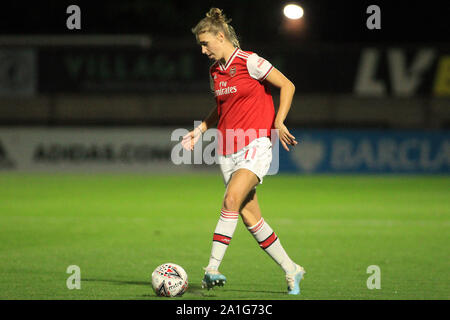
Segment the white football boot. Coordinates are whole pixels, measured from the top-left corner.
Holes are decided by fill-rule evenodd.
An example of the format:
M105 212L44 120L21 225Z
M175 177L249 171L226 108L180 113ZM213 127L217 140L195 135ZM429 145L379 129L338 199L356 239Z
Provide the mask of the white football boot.
M300 293L300 285L299 287L300 282L303 278L303 277L306 272L302 266L296 265L296 269L294 273L288 274L286 274L286 279L288 287L287 290L288 290L288 294L295 295L301 294Z

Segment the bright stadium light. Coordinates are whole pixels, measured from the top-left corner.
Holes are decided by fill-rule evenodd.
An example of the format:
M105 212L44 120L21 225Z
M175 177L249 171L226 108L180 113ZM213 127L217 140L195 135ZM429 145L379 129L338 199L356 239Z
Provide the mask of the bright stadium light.
M293 20L297 20L303 17L304 11L302 7L296 4L289 4L284 7L283 12L286 17Z

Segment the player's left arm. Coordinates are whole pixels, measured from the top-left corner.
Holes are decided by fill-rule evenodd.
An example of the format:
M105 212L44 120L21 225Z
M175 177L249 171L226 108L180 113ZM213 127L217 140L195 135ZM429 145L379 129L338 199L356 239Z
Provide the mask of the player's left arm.
M295 92L295 88L294 84L277 69L273 68L268 75L265 80L274 86L280 88L280 101L278 111L275 120L274 124L275 128L279 130L279 138L284 148L289 151L288 145L294 146L298 143L293 135L292 135L284 124L286 118L291 106L293 97Z

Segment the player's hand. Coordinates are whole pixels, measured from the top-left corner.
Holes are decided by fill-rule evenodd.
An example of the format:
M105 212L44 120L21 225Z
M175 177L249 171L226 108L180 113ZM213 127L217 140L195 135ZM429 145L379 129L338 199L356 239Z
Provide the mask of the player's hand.
M294 139L296 139L289 131L285 125L281 123L282 124L275 124L275 128L278 129L279 138L282 145L285 150L289 151L289 149L288 145L293 146L297 145L299 143Z
M184 136L182 142L181 141L183 148L185 148L187 150L193 150L195 144L196 144L202 133L200 129L200 128L197 127Z

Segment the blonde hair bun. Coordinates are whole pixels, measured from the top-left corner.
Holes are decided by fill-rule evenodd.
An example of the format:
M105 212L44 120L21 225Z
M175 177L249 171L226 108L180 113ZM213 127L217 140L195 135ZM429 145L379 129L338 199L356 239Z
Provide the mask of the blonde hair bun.
M195 27L191 29L192 32L197 38L199 34L206 32L210 32L216 34L219 32L223 32L227 39L236 47L240 47L239 41L234 29L229 23L231 22L231 19L227 19L225 15L221 9L213 7L206 13L206 17L201 20Z
M214 20L219 23L223 23L227 24L231 22L231 18L227 20L225 14L223 14L223 10L216 8L212 7L206 14L206 17L210 19Z

